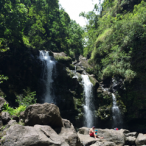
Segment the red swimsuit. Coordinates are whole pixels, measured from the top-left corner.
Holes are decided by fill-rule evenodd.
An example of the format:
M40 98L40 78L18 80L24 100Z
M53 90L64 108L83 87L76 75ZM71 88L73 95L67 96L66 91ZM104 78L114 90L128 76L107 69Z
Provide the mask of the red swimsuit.
M94 137L94 132L93 132L89 134L91 135L89 136Z

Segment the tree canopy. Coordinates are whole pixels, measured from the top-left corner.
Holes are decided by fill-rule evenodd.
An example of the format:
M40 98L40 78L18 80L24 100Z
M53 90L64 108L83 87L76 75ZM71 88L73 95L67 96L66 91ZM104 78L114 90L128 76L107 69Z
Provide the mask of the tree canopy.
M91 55L90 62L94 63L95 73L100 80L107 77L111 77L117 75L119 75L125 79L125 80L130 81L136 77L137 71L133 68L132 61L133 63L136 56L145 45L146 33L146 9L145 11L146 4L146 0L139 1L133 0L129 2L122 0L123 1L117 0L105 0L102 5L102 9L101 14L96 15L94 11L89 12L86 14L84 13L80 14L88 19L88 23L85 28L86 30L84 35L87 37L86 47L84 49L84 55Z
M78 53L82 53L83 48L82 41L82 36L83 30L76 22L71 20L69 16L60 5L59 6L58 0L33 0L35 1L27 0L4 0L0 1L0 42L5 48L7 47L11 49L21 49L22 46L25 46L29 48L38 49L42 49L60 52L63 51L70 55L69 53L71 52Z

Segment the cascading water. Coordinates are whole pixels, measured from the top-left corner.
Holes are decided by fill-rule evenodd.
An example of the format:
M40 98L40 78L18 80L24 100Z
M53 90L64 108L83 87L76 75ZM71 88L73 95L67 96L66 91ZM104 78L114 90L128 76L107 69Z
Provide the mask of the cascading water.
M82 75L82 80L84 87L84 91L85 103L84 107L85 117L85 126L90 127L92 127L94 123L92 122L94 121L93 116L93 112L92 110L94 106L92 102L93 102L93 95L92 91L93 89L93 85L90 81L88 75Z
M119 108L117 104L116 97L114 93L112 93L113 105L112 109L113 119L113 128L117 127L122 128L122 122L123 124L121 113Z
M75 67L75 74L76 72L76 65Z
M75 65L75 70L72 72L76 75L73 76L73 78L77 78L78 80L78 77L76 71L76 67Z
M52 91L53 91L52 89L53 77L52 79L53 68L54 68L56 63L55 62L54 60L51 60L51 56L49 56L49 52L47 51L40 51L40 55L39 57L41 61L42 61L44 65L43 78L45 81L45 92L43 96L44 102L50 103L54 103L54 99Z

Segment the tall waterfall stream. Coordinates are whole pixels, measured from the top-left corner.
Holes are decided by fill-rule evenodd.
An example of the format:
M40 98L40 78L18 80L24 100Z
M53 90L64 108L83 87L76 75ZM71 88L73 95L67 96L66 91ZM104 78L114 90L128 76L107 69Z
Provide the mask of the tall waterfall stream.
M121 112L118 105L117 104L116 96L113 92L112 94L113 105L112 108L112 113L113 117L112 115L113 119L113 128L116 127L117 127L121 128L123 124L123 120L122 117ZM118 83L113 77L112 80L112 89L114 93L116 90L113 88L118 85Z
M121 113L119 108L117 104L116 97L114 93L112 93L113 104L112 108L113 120L113 128L116 127L122 128L121 127L123 122L122 119Z
M90 81L88 75L82 75L82 81L84 88L85 106L84 104L85 119L84 123L85 121L85 126L90 127L92 127L94 123L93 113L92 109L94 105L93 104L93 95L92 91L93 89L93 85Z
M39 57L41 61L42 61L44 66L43 73L43 79L45 83L45 92L43 96L43 102L54 103L54 98L52 85L53 81L52 74L53 76L53 68L55 68L56 62L50 58L52 57L50 56L48 51L40 51L40 55ZM88 127L92 127L94 124L94 118L93 111L94 107L93 100L93 84L91 83L89 78L88 75L81 75L82 79L82 83L84 87L84 97L85 101L84 108L85 115L84 116L84 125ZM113 123L113 128L116 127L121 127L122 125L122 118L120 110L117 104L116 97L114 93L112 93L113 107L112 105ZM76 73L76 65L75 68L75 76L72 78L78 78L77 74ZM108 91L110 93L108 90L108 89L102 87L102 88L104 91ZM116 83L113 79L113 84L115 85Z
M44 96L43 99L44 97L44 102L51 103L55 102L54 101L54 99L52 91L52 86L53 80L52 76L53 68L54 68L56 63L54 62L56 61L51 60L51 56L50 58L49 53L48 51L40 51L40 55L39 57L40 59L43 63L45 67L44 66L43 74L43 78L45 81L45 92L43 96Z
M119 127L117 128L122 128L123 124L123 120L121 112L118 105L117 104L116 96L117 95L113 94L117 91L114 89L115 85L116 87L118 83L113 77L112 82L112 89L114 93L112 93L109 91L109 88L104 88L102 85L101 87L103 90L104 91L108 93L108 94L112 94L112 104L113 102L112 107L112 120L113 118L112 128Z

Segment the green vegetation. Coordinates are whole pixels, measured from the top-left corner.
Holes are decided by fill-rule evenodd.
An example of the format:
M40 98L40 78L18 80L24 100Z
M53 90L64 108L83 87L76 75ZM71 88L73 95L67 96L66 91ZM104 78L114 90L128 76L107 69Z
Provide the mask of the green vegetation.
M99 83L103 83L107 79L115 77L122 80L121 87L116 95L118 104L123 114L127 111L126 120L132 119L145 114L146 104L145 90L146 86L146 42L146 0L104 0L101 13L99 13L99 7L95 4L93 11L86 13L81 13L80 15L89 21L83 30L75 21L71 20L69 16L59 4L58 0L33 0L35 1L27 0L0 0L0 60L1 64L0 73L0 87L8 99L11 100L15 101L19 104L19 108L12 108L7 104L4 105L3 110L8 111L11 115L15 115L19 116L20 112L25 110L30 105L36 102L35 96L36 92L31 92L37 89L36 84L40 75L41 67L34 61L38 52L35 50L48 50L51 52L64 52L69 56L55 56L56 60L65 64L68 77L66 78L71 79L74 75L70 69L74 70L74 66L70 64L74 59L78 60L79 55L83 55L89 58L89 66L84 60L83 63L86 67L86 71L90 74L94 74ZM96 93L95 103L96 109L96 116L103 120L109 120L111 116L112 96L104 92L100 88ZM72 93L73 97L76 95L79 98L74 98L74 102L75 108L79 115L75 118L80 119L83 117L82 105L83 101L80 89L74 88ZM94 78L90 77L91 82L95 85L98 85ZM28 87L32 90L22 91ZM79 77L77 81L81 81L81 77ZM12 100L18 95L16 100ZM69 88L73 87L70 83ZM65 79L66 77L61 76Z
M24 94L19 96L18 95L16 101L19 105L19 106L23 105L21 106L27 107L32 104L35 104L37 99L35 98L36 92L37 91L31 92L29 91L31 90L24 90Z
M0 83L3 83L3 80L7 80L9 78L7 76L1 75L0 76Z
M74 97L73 100L74 100L75 110L78 111L78 115L74 118L77 120L81 120L79 119L83 118L83 113L84 115L83 110L83 98L79 99L78 99Z
M84 46L84 50L83 52L84 56L87 56L88 54L90 55L94 47L94 43L98 34L97 35L98 21L99 17L98 12L98 7L99 6L95 5L93 11L89 11L88 13L80 13L80 16L82 16L88 20L88 22L85 28L84 27L84 31L83 38L84 38L83 42L85 47Z
M12 105L17 106L15 101L16 95L23 94L23 89L29 87L32 91L36 91L39 75L40 77L41 64L34 60L38 60L38 50L47 50L51 52L62 52L66 53L69 57L65 57L63 58L59 57L58 60L64 62L69 62L67 67L74 68L70 65L73 57L74 58L78 59L79 55L83 53L83 49L82 36L84 31L81 26L74 21L70 19L69 15L65 11L60 4L58 0L21 0L1 0L0 3L0 83L4 82L0 86L0 87L6 96L6 100L11 101L12 98ZM20 102L23 100L24 96L16 97Z
M118 79L122 80L122 87L118 88L118 92L116 95L117 99L117 103L120 107L121 111L125 116L126 121L131 127L131 123L138 123L133 125L133 127L142 127L139 125L143 123L137 122L140 118L144 120L145 111L146 107L146 99L145 95L146 81L146 44L146 0L104 0L101 13L97 13L98 9L96 5L93 11L86 13L81 13L81 16L85 17L89 21L84 29L85 31L83 36L85 37L85 47L83 53L83 55L90 58L89 63L93 68L94 74L98 81L105 81L106 85L106 79L110 79L114 77ZM95 105L100 109L96 111L98 116L102 119L107 119L103 116L110 114L104 110L105 106L112 104L112 99L110 96L102 94L100 90L98 90L97 101L99 104Z
M96 116L100 118L102 120L107 120L108 118L108 121L111 116L111 105L108 106L104 105L105 106L101 106L100 109L99 107L97 111L95 111Z
M83 47L82 42L82 35L83 31L81 27L74 21L70 20L69 16L59 4L58 0L53 0L55 1L50 0L36 1L38 0L33 1L29 0L12 1L8 0L9 1L2 0L0 3L0 47L12 49L13 47L16 49L20 49L24 46L28 48L39 49L44 50L42 49L49 50L59 52L63 51L70 55L78 54L78 53L82 54Z
M17 108L15 108L15 109L9 106L9 104L5 103L2 108L3 113L4 112L8 112L11 116L14 115L19 116L22 111L25 111L26 108L27 107L22 105Z
M8 50L8 48L6 48L3 46L1 38L0 39L0 52L4 52ZM3 75L0 75L0 84L4 82L3 81L8 79L8 77Z
M93 74L94 72L93 68L88 67L87 69L86 67L86 72L90 74Z
M119 75L125 79L125 80L130 81L135 78L137 74L135 70L133 68L131 64L132 60L133 62L134 57L145 44L146 34L146 12L145 8L146 6L146 2L141 0L141 4L135 5L132 12L127 12L123 8L124 1L121 2L117 0L112 1L108 0L105 0L103 4L103 8L102 15L99 17L98 15L97 25L99 27L93 27L95 24L90 25L91 17L90 20L87 14L85 18L89 19L89 23L86 27L87 32L84 34L88 34L89 40L87 43L88 44L84 51L84 55L91 54L91 58L90 62L94 65L95 71L98 77L98 79L102 79L106 77L112 76ZM96 33L94 35L90 35L91 30ZM91 19L96 19L96 15ZM90 39L95 42L90 43Z
M97 83L97 80L94 78L90 76L89 77L89 78L91 82L93 85L94 87Z
M57 55L59 56L54 56L55 59L61 63L66 64L68 66L71 64L72 60L72 58L68 56L61 56Z
M18 95L16 101L19 105L19 107L15 108L10 107L8 103L4 103L3 108L2 106L2 111L7 112L11 115L14 115L19 116L21 112L25 111L28 106L32 104L36 103L36 97L35 99L36 92L30 92L30 90L28 89L26 90L24 90L24 94L19 96Z

